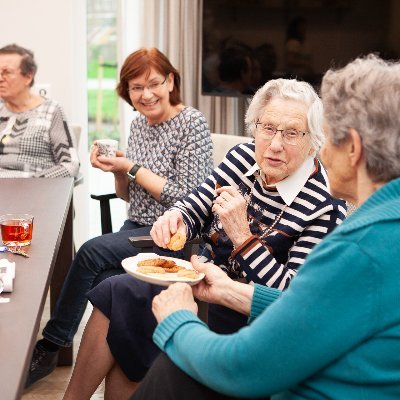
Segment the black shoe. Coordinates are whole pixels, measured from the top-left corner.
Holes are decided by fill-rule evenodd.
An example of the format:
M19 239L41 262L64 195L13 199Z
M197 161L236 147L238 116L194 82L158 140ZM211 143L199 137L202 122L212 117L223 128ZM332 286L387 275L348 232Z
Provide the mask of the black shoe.
M40 344L36 344L34 349L30 366L26 383L25 384L25 388L27 388L37 381L43 378L53 372L57 365L59 352L58 350L53 352L45 350Z

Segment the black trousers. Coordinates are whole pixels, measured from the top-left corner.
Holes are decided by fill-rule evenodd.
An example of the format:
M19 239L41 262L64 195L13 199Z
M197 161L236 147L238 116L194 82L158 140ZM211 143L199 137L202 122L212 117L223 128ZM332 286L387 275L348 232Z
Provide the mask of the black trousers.
M210 389L193 379L181 370L162 352L155 361L136 391L130 398L130 400L221 400L238 399L238 398L222 395ZM246 400L244 397L239 399Z

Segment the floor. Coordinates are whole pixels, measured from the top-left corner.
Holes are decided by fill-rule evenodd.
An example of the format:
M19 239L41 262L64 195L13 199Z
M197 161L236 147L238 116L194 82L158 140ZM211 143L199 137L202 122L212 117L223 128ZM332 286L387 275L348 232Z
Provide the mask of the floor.
M55 371L51 374L34 384L25 391L21 399L24 400L61 400L62 398L72 373L72 367L57 367ZM87 308L77 333L74 339L74 360L76 357L83 331L92 309L90 303ZM50 310L48 301L47 300L45 307L39 332L39 337L43 326L49 318ZM91 398L93 400L99 400L104 398L104 384L102 384Z

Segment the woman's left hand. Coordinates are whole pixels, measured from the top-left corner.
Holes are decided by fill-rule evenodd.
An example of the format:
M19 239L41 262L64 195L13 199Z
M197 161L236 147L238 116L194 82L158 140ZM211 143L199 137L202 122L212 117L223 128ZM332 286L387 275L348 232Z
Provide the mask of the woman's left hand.
M191 311L197 315L198 308L193 296L191 288L188 284L179 282L171 285L165 290L164 289L161 293L154 297L152 304L152 310L159 324L164 318L165 318L174 312L180 310L187 310Z
M225 186L216 189L218 196L215 200L212 209L212 211L218 215L224 230L235 246L238 247L249 238L252 234L250 230L247 218L247 204L244 198L235 187Z

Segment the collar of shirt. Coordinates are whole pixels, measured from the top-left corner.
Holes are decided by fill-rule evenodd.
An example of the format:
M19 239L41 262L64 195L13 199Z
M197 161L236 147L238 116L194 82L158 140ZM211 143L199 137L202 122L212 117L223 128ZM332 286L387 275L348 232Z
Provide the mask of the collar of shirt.
M302 189L312 173L313 173L315 165L314 164L314 157L309 156L297 170L289 176L274 185L270 185L266 188L276 188L279 194L287 205L289 206L297 196ZM256 163L246 172L245 176L250 176L256 174L257 180L259 177L262 181L263 173L257 163Z

